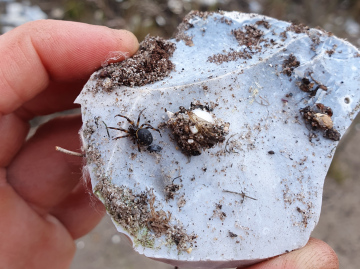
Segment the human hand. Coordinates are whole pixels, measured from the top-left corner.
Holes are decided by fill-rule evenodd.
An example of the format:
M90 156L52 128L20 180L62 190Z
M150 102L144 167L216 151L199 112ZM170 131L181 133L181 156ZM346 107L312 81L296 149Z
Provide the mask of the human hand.
M252 266L246 267L248 269L339 269L339 264L338 259L336 254L332 248L324 242L318 239L310 238L309 242L302 248L274 258L268 260Z
M101 65L110 51L128 52L130 57L138 48L138 42L130 32L109 29L104 27L71 22L47 20L28 23L0 36L0 178L0 268L15 269L68 268L75 252L74 240L89 232L102 218L104 210L103 205L90 197L81 181L82 158L74 157L55 152L55 145L79 152L80 146L78 131L81 126L81 116L70 116L58 118L43 125L32 138L26 141L29 125L28 121L35 116L48 114L76 107L73 102L88 78Z

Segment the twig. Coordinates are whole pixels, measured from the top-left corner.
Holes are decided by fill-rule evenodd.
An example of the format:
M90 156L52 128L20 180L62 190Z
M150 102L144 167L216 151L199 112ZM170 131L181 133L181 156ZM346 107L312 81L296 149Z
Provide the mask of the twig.
M240 192L242 193L227 190L223 190L223 192L226 192L236 194L241 195L242 199L243 199L241 203L242 203L245 197L249 198L253 200L258 200L254 198L246 195L244 192Z
M80 157L85 157L85 154L72 151L62 148L58 146L55 147L56 151L57 151L70 155Z
M109 130L108 132L108 127L104 121L102 121L104 124L105 125L108 136L109 137L110 137Z

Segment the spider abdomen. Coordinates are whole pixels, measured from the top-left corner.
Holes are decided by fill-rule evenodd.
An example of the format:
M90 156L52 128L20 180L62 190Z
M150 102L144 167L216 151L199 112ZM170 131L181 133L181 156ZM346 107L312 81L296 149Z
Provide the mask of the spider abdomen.
M153 137L150 131L146 129L138 129L136 133L136 137L137 137L139 143L142 145L148 146L149 145L153 142Z

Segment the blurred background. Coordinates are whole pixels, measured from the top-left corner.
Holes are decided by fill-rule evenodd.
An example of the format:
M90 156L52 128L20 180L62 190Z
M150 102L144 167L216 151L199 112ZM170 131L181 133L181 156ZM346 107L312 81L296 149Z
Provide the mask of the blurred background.
M306 24L311 27L320 27L350 41L355 46L360 47L360 0L212 0L89 0L85 1L69 0L40 0L24 1L0 0L0 35L28 21L43 19L70 20L130 30L137 36L140 41L148 34L170 38L183 17L191 10L212 11L223 10L228 11L232 10L262 14L283 20ZM319 223L312 235L328 243L337 252L340 262L340 268L354 269L359 268L360 260L360 208L360 186L359 182L360 162L360 117L357 117L340 143L325 181L322 211ZM117 233L109 218L105 217L99 225L89 234L77 240L77 253L70 269L115 269L150 268L169 269L174 267L150 260L134 252L128 242ZM35 127L53 116L37 118L32 122Z

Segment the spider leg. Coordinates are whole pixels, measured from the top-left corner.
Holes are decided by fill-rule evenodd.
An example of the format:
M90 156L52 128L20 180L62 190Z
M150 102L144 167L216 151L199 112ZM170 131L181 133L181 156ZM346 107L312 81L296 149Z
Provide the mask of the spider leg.
M138 143L137 141L138 151L141 152L140 147L139 141Z
M125 118L129 123L129 124L134 125L134 122L127 117L123 115L117 114L119 115L114 116L117 117L117 116Z
M129 133L128 130L121 128L111 127L107 127L107 129L112 129L122 131L128 133Z
M140 119L142 112L147 108L143 108L145 109L141 110L138 116L137 124L136 127L139 127Z
M128 137L131 135L129 134L127 135L116 137L113 139L116 140L122 138Z
M159 132L160 136L162 137L160 130L153 127L149 124L145 123L143 124L138 128L141 129L151 129L156 131ZM143 126L148 126L144 128L143 127Z

